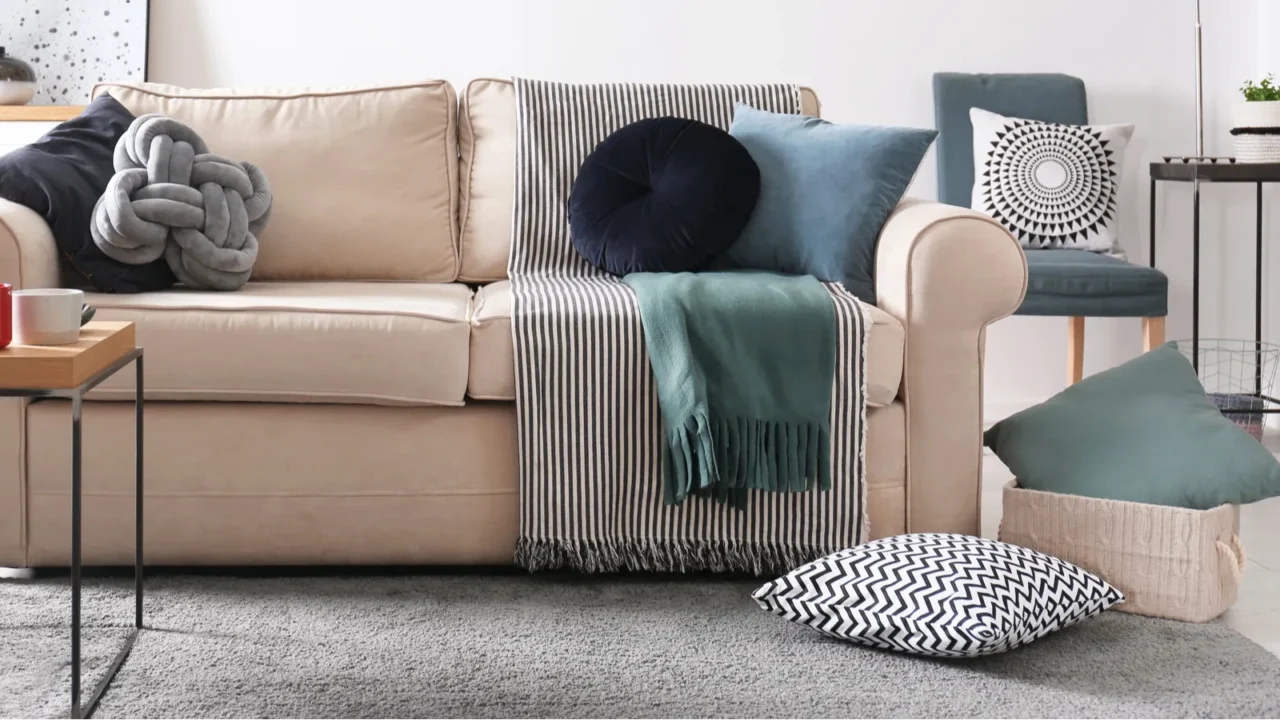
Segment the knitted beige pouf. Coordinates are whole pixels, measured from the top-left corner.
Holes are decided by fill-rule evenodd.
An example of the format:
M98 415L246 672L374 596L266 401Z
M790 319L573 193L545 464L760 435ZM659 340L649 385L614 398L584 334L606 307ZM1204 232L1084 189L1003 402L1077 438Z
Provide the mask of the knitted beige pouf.
M1123 592L1127 600L1113 609L1144 615L1193 622L1204 622L1219 616L1234 603L1246 560L1238 538L1239 506L1225 505L1205 511L1043 492L1019 488L1014 480L1005 487L999 539L1066 560L1101 577Z

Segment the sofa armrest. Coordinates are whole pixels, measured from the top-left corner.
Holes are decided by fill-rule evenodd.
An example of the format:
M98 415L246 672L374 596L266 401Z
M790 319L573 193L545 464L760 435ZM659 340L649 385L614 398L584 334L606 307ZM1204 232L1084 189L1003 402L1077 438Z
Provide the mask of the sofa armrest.
M9 283L16 289L51 287L57 287L59 280L59 267L56 244L51 231L40 215L26 207L0 198L0 282Z
M59 270L56 245L50 229L39 214L18 204L0 198L0 282L9 283L16 289L58 286ZM25 399L0 399L0 566L26 566L26 537L25 458Z
M902 323L906 337L903 377L899 398L905 403L907 455L906 522L907 532L953 532L979 535L983 420L982 391L985 328L989 323L1012 314L1021 303L1027 284L1026 260L1016 240L991 218L963 208L908 199L898 207L882 229L876 260L877 305Z

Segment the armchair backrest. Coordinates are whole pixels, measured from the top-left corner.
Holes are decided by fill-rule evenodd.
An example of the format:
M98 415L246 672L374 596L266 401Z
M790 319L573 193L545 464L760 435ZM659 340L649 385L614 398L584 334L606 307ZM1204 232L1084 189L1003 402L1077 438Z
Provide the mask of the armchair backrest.
M1065 124L1088 124L1088 115L1085 85L1079 78L1062 74L971 74L946 72L933 75L935 117L937 130L938 198L941 203L970 207L974 174L973 135L969 109L976 107L1007 116Z

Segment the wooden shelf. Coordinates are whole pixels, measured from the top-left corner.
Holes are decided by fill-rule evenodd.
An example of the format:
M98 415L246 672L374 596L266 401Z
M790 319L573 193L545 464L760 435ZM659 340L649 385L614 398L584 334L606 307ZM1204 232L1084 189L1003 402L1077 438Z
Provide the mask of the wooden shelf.
M84 110L84 106L58 106L38 105L6 106L0 105L0 121L32 121L61 122L76 117Z

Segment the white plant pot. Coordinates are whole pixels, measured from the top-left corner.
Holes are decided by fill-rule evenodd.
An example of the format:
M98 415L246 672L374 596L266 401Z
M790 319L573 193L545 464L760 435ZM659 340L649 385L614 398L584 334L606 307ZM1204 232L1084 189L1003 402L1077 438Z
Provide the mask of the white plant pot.
M1233 128L1280 128L1280 101L1259 101L1257 102L1242 102L1235 105L1233 115Z
M1235 154L1239 162L1252 163L1280 163L1280 101L1238 102L1233 110L1233 125L1235 129L1271 129L1276 132L1269 134L1256 134L1242 133L1234 135Z

